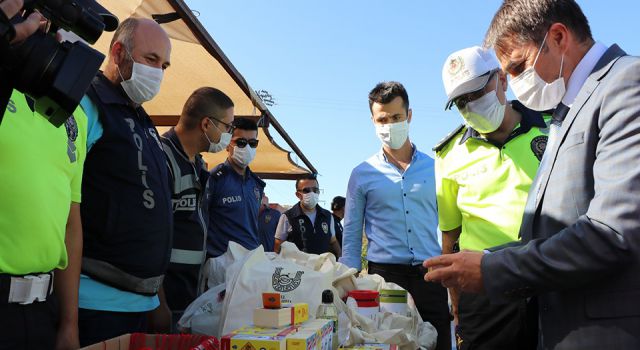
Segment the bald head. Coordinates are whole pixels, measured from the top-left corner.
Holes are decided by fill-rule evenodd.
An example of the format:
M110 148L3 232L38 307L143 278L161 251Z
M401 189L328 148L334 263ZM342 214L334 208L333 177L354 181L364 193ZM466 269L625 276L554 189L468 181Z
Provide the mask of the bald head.
M135 18L131 17L122 22L115 33L110 46L109 56L109 60L105 70L105 76L115 84L119 83L120 81L129 79L131 76L133 61L149 66L157 68L166 69L170 64L171 43L168 35L158 23L150 19L142 18Z

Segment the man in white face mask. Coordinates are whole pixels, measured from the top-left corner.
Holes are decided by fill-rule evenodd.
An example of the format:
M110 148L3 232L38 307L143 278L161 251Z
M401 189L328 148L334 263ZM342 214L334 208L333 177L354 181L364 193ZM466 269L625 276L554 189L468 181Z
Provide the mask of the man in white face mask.
M520 232L522 243L499 247L486 252L464 252L433 258L424 264L432 269L424 278L469 292L485 293L493 304L526 299L536 301L539 330L539 349L640 349L640 333L631 330L640 329L640 238L640 166L640 58L627 55L617 44L609 47L594 41L587 18L575 0L506 0L496 13L485 38L486 46L494 47L503 70L512 77L511 85L517 98L532 109L545 109L559 103L553 115L555 134L546 150L526 204ZM504 213L496 212L496 220L502 220ZM617 26L614 19L608 26Z
M438 284L424 282L420 264L426 258L439 255L441 250L438 240L434 171L434 160L416 148L409 138L409 127L412 117L408 95L403 85L397 82L383 82L375 86L369 94L371 120L382 145L380 151L353 169L350 177L346 199L342 244L343 254L340 261L349 266L361 270L361 258L363 225L368 239L367 261L369 274L378 273L387 281L396 283L410 292L423 319L433 324L438 332L437 350L450 349L450 317L447 302L447 290Z
M171 174L172 204L174 218L173 245L169 266L163 281L165 301L160 294L162 306L167 305L172 313L172 326L174 326L186 308L197 296L197 286L200 274L200 269L206 256L207 219L208 199L206 195L209 174L201 152L220 152L228 146L233 131L234 105L231 99L220 90L210 87L203 87L194 91L185 103L178 124L162 135L161 139Z
M464 122L438 144L434 149L436 153L436 184L439 224L443 235L442 254L454 253L454 245L457 241L461 250L483 251L488 248L516 241L528 193L545 150L550 117L524 107L519 101L506 101L506 76L500 69L498 61L489 50L476 46L453 52L445 61L441 74L448 99L445 109L456 106ZM458 349L535 349L531 345L537 324L527 325L524 321L526 303L522 300L503 305L491 305L487 297L483 295L460 293L450 288Z
M88 152L84 170L81 206L84 244L79 294L79 329L81 346L85 346L126 333L146 331L147 312L158 307L159 301L157 294L169 262L173 224L173 215L167 163L156 128L141 104L150 100L158 93L164 70L169 66L171 43L167 33L152 19L128 18L120 24L112 40L104 73L98 73L81 104L89 119Z
M258 127L255 121L245 118L237 118L233 124L234 128L231 140L227 147L228 157L226 161L212 169L209 185L207 191L209 195L209 211L207 245L208 255L215 257L221 255L227 251L229 241L233 241L250 250L257 248L262 241L259 231L258 223L259 209L266 184L250 169L249 165L255 157L259 142L258 137Z
M333 215L327 210L318 205L319 195L320 191L318 182L315 175L311 174L296 180L296 190L295 195L300 201L281 216L276 229L274 251L279 253L282 242L289 241L295 244L302 251L313 254L320 254L328 252L332 253L337 257L341 257L341 248L336 238L335 225Z

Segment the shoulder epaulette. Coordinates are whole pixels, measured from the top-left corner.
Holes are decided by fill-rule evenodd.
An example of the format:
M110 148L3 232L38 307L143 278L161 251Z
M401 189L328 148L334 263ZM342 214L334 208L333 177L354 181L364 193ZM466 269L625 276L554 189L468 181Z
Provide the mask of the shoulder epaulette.
M461 131L465 128L465 124L460 124L459 126L455 128L455 129L442 139L434 146L432 150L435 152L438 152L443 148Z
M217 165L216 167L212 169L210 173L211 175L211 177L218 179L224 175L225 171L224 163Z

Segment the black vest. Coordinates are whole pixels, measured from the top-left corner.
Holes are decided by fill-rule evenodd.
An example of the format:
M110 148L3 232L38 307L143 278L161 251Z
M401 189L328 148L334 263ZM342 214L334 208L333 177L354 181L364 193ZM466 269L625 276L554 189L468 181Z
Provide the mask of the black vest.
M291 230L287 236L287 240L295 244L302 251L313 254L320 254L329 252L331 237L331 223L332 213L316 204L316 214L315 223L312 223L308 216L302 210L300 202L284 213L288 220Z
M172 200L174 223L173 245L170 263L164 281L165 291L167 302L171 310L182 311L197 297L197 288L201 266L205 259L207 227L203 210L208 206L203 201L209 175L200 154L196 154L194 163L190 162L173 128L160 138L167 156L172 184Z
M155 277L161 281L169 262L173 224L167 162L154 125L144 109L131 107L122 90L100 74L93 80L87 94L97 108L104 133L88 153L84 169L81 210L84 235L83 272L96 279L122 289L131 290L124 282ZM99 276L95 269L85 265L87 259L108 267L109 274ZM128 274L125 279L112 278L122 272Z

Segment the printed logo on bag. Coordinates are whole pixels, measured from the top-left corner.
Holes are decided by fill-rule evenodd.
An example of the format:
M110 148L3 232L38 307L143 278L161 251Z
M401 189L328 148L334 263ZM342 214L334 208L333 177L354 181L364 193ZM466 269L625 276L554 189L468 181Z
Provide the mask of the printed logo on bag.
M272 277L272 286L275 291L282 292L290 292L294 290L299 287L304 271L297 271L293 278L288 274L282 274L283 267L276 267L275 271Z
M536 136L531 142L531 149L532 151L539 161L541 161L547 144L548 138L547 136Z
M322 228L325 234L327 234L329 232L329 228L327 223L325 222L322 223Z

